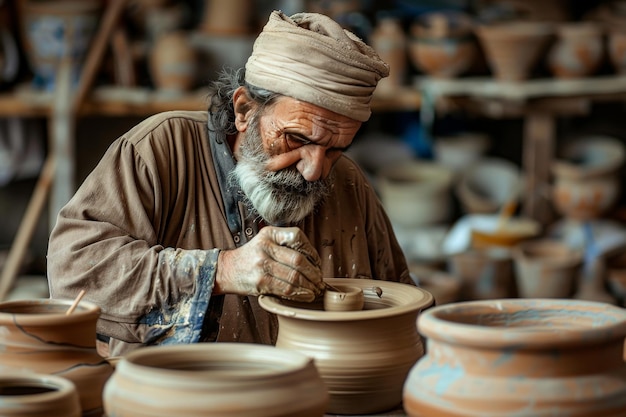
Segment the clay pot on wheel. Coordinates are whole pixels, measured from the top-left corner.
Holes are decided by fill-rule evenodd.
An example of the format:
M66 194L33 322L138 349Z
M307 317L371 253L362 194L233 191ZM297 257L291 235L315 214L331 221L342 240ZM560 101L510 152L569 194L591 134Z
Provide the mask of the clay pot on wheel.
M71 315L64 314L72 304L72 300L43 299L30 299L0 302L0 370L26 370L46 374L59 375L73 382L77 388L83 414L92 413L96 414L102 410L102 391L105 383L114 370L108 362L96 352L96 324L101 310L97 305L82 300Z
M3 372L0 378L0 415L4 417L81 417L81 412L79 398L76 388L72 382L62 377L21 371L17 372Z
M123 417L160 417L183 416L228 417L323 417L328 401L328 393L312 360L300 353L264 345L240 343L204 343L200 344L144 347L125 355L118 363L114 374L105 386L104 397L105 410L108 416Z
M626 364L623 359L624 341L626 334L626 310L603 303L572 300L520 299L507 299L456 303L433 308L423 313L418 320L419 332L427 338L427 354L412 368L403 390L404 408L409 416L468 417L501 416L531 417L555 415L572 417L595 416L622 416L626 407Z
M264 296L259 297L261 307L278 316L279 328L276 347L297 350L314 359L321 376L329 390L330 400L326 413L341 414L367 414L384 412L400 405L402 400L402 387L409 370L423 354L423 346L416 327L416 320L421 311L433 304L433 296L425 290L407 284L367 279L330 278L325 281L334 286L342 284L361 287L365 297L363 310L342 312L324 311L322 303L300 303Z

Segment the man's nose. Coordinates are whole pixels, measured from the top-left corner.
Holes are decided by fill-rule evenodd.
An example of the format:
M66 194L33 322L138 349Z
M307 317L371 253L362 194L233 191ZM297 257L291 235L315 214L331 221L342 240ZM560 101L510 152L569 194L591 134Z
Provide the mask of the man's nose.
M301 148L301 158L296 167L307 181L316 181L327 177L331 163L330 159L326 156L326 151L323 147L317 146L305 146Z

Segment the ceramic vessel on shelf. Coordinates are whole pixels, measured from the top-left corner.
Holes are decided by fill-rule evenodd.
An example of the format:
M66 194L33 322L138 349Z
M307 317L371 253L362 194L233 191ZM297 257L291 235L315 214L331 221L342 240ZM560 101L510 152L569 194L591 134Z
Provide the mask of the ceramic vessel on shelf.
M161 417L182 416L237 417L251 416L260 417L323 417L328 401L328 393L311 358L297 352L264 345L241 343L203 343L190 345L153 346L136 350L122 357L118 363L114 374L107 383L103 394L105 409L108 416L123 417Z
M523 298L567 298L572 297L576 290L578 276L581 271L583 256L581 251L570 247L565 243L555 239L545 238L538 238L518 244L513 251L513 256L519 296Z
M532 76L536 67L546 51L552 38L554 31L553 25L547 22L529 21L520 21L502 22L478 25L476 29L476 34L485 53L488 64L493 74L497 80L515 82L526 80Z
M409 56L416 68L431 76L438 78L453 78L468 72L477 59L478 51L476 40L473 34L473 22L469 15L459 12L432 12L421 15L411 26L411 36L408 46Z
M20 300L0 302L0 370L28 370L34 372L61 376L73 382L77 388L83 414L102 412L102 388L114 370L108 362L96 352L96 323L100 314L100 308L93 303L81 301L71 315L65 314L72 304L72 300L42 299Z
M81 417L81 408L79 398L75 385L68 379L58 376L18 371L20 372L3 372L0 376L0 415L4 417Z
M299 351L314 359L321 376L329 390L330 400L326 413L337 414L369 414L387 411L401 404L402 386L409 370L423 354L423 347L416 326L416 321L421 311L433 305L433 296L425 290L411 285L377 280L341 278L326 278L328 284L358 286L363 290L365 301L363 310L342 312L324 311L322 302L308 303L299 303L261 295L259 302L262 308L277 315L279 324L277 347Z
M511 194L516 191L518 196L523 186L523 178L520 168L515 164L503 158L493 157L483 157L477 159L463 171L455 185L454 190L459 199L462 209L467 213L495 213L507 202L516 196Z
M175 31L163 34L157 38L150 52L149 61L149 69L155 86L161 94L172 95L180 95L190 90L195 86L197 66L197 57L196 52L190 43L188 34L181 31Z
M254 23L254 17L252 13L255 9L254 1L249 0L231 0L227 1L209 0L203 0L204 5L200 29L205 32L214 35L228 36L249 34L253 31Z
M499 248L483 248L481 249L473 249L451 255L448 261L448 269L451 275L457 278L461 284L459 300L474 300L515 297L517 293L513 267L510 251Z
M554 184L552 190L552 199L556 210L566 217L579 220L587 220L600 217L612 208L619 195L620 187L619 171L626 157L626 152L623 144L615 138L603 136L589 136L574 140L560 150L551 167L554 178Z
M462 132L457 134L448 136L439 136L435 138L433 146L434 156L437 162L453 170L457 176L463 175L464 171L468 168L473 165L484 156L488 149L490 144L490 139L486 134L475 132Z
M377 182L382 201L393 224L403 227L413 227L429 225L445 222L449 219L452 210L451 189L453 178L453 172L448 168L436 163L426 161L412 160L383 167L378 171Z
M548 66L555 77L562 78L579 78L594 75L601 65L604 58L604 44L603 31L601 25L591 22L574 22L558 25L556 31L557 35L557 39L548 52Z
M376 51L382 60L386 62L390 68L389 76L382 79L378 82L377 89L384 93L391 93L405 84L407 60L407 42L404 30L399 19L392 16L383 15L379 18L376 26L370 36L371 45Z
M553 415L566 416L622 416L626 407L626 365L623 356L626 333L626 310L603 303L571 300L523 299L505 299L454 303L433 308L423 313L418 320L419 331L427 340L427 353L412 369L403 388L404 408L409 416L471 417L500 416L532 417Z
M103 2L99 0L62 0L58 1L44 0L27 0L20 6L23 12L22 25L23 40L26 57L35 76L34 81L35 87L50 91L54 89L57 68L64 56L68 56L71 61L72 75L73 82L78 82L83 61L97 27Z

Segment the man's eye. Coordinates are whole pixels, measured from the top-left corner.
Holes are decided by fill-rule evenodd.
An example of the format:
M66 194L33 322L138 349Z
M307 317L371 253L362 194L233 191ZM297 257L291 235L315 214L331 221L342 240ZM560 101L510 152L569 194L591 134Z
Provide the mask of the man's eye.
M285 139L287 146L290 150L296 149L303 146L311 143L312 142L304 138L297 136L286 134Z

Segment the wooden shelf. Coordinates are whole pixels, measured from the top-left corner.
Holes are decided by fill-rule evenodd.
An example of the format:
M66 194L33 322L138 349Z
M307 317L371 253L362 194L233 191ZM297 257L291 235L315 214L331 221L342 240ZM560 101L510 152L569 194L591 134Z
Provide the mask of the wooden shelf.
M182 94L166 94L146 88L129 88L110 86L96 87L80 108L78 116L101 116L105 117L148 116L159 112L171 110L206 110L208 105L207 96L207 90L202 89ZM53 97L53 93L36 91L26 86L21 86L10 92L0 93L0 117L16 116L21 117L50 117ZM372 108L374 112L391 111L417 111L421 104L420 95L418 91L410 86L389 93L375 94L372 101Z

